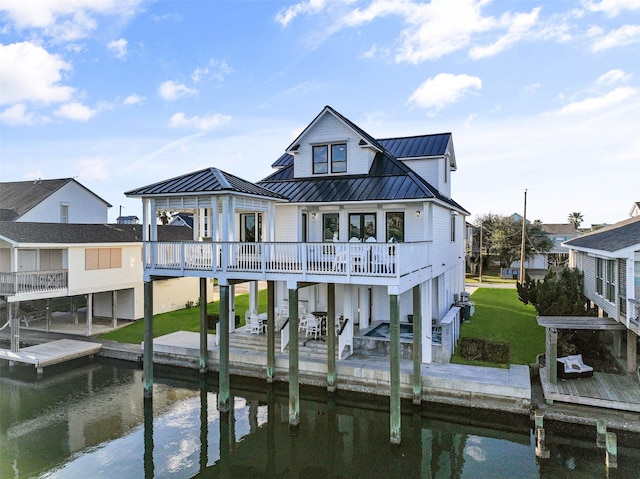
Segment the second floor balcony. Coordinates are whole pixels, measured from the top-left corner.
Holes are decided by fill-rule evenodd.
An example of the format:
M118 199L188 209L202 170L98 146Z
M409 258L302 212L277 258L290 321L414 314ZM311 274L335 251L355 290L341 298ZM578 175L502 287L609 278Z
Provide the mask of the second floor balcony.
M5 296L9 296L42 293L47 293L57 291L62 291L68 289L68 273L65 269L58 271L43 271L21 272L0 272L0 295Z
M144 242L143 247L143 258L146 272L151 275L166 276L206 276L209 271L214 276L225 276L230 279L250 279L261 278L307 280L312 279L330 281L331 275L338 282L364 282L373 280L375 284L397 283L402 276L427 268L431 263L431 242L393 243L362 242L344 243L246 242L220 242L193 241L189 242Z

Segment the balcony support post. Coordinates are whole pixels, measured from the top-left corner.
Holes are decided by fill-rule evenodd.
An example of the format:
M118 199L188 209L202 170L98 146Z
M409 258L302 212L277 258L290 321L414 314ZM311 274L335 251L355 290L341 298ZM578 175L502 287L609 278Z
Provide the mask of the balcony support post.
M208 369L208 364L207 362L208 358L207 311L207 278L199 278L199 297L200 315L199 360L199 372L204 375Z
M218 407L221 412L229 412L230 385L229 362L229 322L230 300L229 302L230 289L230 285L219 285L220 297L220 319L218 324L219 348L219 360L220 364L219 371L219 384Z
M328 283L327 286L327 348L327 390L330 392L335 392L336 388L336 357L335 350L336 346L335 311L335 283Z
M422 390L421 372L422 358L422 319L421 296L421 285L417 285L413 287L413 403L417 405L421 404Z
M289 427L297 427L299 424L299 410L300 406L299 387L299 339L298 292L297 287L288 285L289 307L289 329L290 333L289 348Z
M274 312L275 304L275 281L267 281L267 382L270 383L274 382L275 376L275 310Z
M389 295L390 303L390 442L393 444L400 444L401 440L401 411L400 388L400 338L399 315L399 295Z
M151 398L153 394L153 281L144 281L144 338L143 361L143 392L145 398Z

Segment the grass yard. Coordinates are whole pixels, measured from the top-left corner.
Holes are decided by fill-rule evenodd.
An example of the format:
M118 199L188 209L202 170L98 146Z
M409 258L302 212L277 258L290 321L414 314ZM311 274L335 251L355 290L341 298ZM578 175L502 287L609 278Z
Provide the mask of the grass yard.
M200 328L200 308L197 306L189 309L182 309L170 312L154 315L153 328L153 336L156 337L171 333L179 330L186 331L199 332ZM142 342L144 338L144 321L140 319L120 329L98 336L102 339L134 344L138 344ZM237 295L235 299L236 315L240 316L241 325L244 325L245 312L249 309L249 294ZM267 300L267 289L259 291L258 302L258 312L266 312ZM207 308L207 314L219 313L219 301L208 303Z
M515 284L516 280L509 278L502 278L500 275L501 267L494 266L483 268L482 282L479 282L479 277L475 275L466 274L466 282L475 286L482 287L482 284Z
M525 305L518 300L517 291L513 289L479 288L473 293L471 298L475 307L475 313L470 322L462 324L461 337L509 342L511 350L511 364L527 364L535 362L537 355L545 351L545 329L537 324L536 320L537 312L531 305ZM501 365L479 361L474 361L462 358L457 348L451 363L478 365L498 367L508 367L508 365Z

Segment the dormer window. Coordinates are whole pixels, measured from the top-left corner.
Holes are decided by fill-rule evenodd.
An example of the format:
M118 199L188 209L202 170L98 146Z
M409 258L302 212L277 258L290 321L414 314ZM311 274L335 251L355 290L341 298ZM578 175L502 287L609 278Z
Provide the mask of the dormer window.
M313 146L313 174L327 174L330 168L331 173L347 173L347 147L346 143L336 143L338 144L320 145ZM329 169L329 164L331 165Z

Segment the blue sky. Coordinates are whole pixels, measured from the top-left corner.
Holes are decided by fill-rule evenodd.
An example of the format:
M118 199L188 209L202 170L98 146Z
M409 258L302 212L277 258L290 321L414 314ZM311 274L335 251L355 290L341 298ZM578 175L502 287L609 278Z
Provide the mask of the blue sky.
M473 214L522 212L524 191L528 191L527 217L550 223L565 223L570 212L582 212L586 224L622 221L640 196L640 0L511 1L497 0L320 0L290 1L0 0L0 178L4 181L73 177L111 203L110 221L119 215L140 215L140 201L124 198L124 191L212 165L254 182L271 173L270 165L325 105L330 105L376 138L452 132L458 168L453 177L453 197Z

